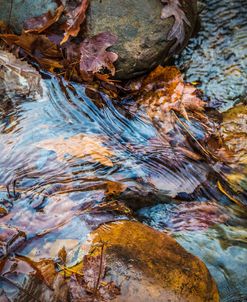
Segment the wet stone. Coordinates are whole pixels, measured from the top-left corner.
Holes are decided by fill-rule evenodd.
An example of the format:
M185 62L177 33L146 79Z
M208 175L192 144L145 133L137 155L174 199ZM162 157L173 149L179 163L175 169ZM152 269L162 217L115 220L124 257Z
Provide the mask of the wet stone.
M207 302L219 301L218 291L215 283L204 263L181 247L175 240L166 234L157 231L140 223L131 221L116 222L103 225L92 233L93 242L89 255L97 257L99 253L97 247L100 243L104 242L104 255L106 263L106 274L105 278L107 282L112 282L120 288L121 294L117 297L116 301L142 301L149 302L153 301L160 302L167 301L178 302L182 301Z

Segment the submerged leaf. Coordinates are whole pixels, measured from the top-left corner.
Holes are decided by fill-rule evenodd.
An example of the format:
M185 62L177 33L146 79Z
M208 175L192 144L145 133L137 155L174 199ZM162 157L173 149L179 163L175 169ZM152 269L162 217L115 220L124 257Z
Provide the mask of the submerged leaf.
M164 19L171 17L174 17L175 20L172 28L167 37L168 40L171 41L176 40L175 44L173 46L170 51L171 52L175 50L179 47L181 47L184 42L185 38L185 24L189 25L190 27L190 23L181 7L180 0L161 0L161 1L165 6L162 11L161 18Z
M87 80L93 77L93 74L97 73L103 69L108 69L112 75L116 74L115 73L115 68L113 64L117 59L118 55L113 52L106 51L107 48L112 46L117 40L116 36L112 34L107 32L103 32L91 38L87 38L81 43L80 50L81 53L80 66L81 73L84 80Z
M71 36L76 37L78 34L80 30L80 26L85 20L86 16L86 12L89 4L88 0L82 0L81 5L77 7L77 8L73 10L68 12L67 15L68 19L66 23L65 34L63 39L61 42L61 44L65 43L69 38Z
M31 18L25 21L24 27L26 33L41 33L47 29L52 25L59 20L64 10L64 8L62 5L58 7L55 12L53 16L50 11L40 16Z
M102 165L112 167L113 163L109 158L115 154L112 151L103 146L103 141L100 137L92 135L93 136L87 136L82 134L78 134L67 139L61 137L54 139L42 141L36 146L50 150L54 150L56 152L58 160L62 161L66 161L66 153L74 157L79 158L89 157L88 160L92 162L100 162Z

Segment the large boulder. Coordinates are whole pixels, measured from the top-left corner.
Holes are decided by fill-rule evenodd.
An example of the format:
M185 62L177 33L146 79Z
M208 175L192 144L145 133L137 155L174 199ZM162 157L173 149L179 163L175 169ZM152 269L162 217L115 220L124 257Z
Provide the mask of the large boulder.
M162 63L170 57L170 50L174 41L167 41L167 36L171 30L174 23L174 16L161 20L161 12L164 7L160 0L151 0L147 1L139 0L103 0L91 0L91 4L89 10L89 16L87 21L88 27L88 36L94 35L100 32L108 31L115 34L118 38L118 42L111 48L120 56L116 64L117 70L117 77L122 78L130 78L150 70ZM191 26L185 25L185 38L180 48L180 50L186 45L193 31L197 19L196 0L188 1L180 1L184 12Z
M128 79L148 71L160 64L165 62L171 55L180 51L187 43L193 32L197 18L197 0L191 0L189 4L184 0L178 0L171 3L172 8L165 11L165 18L161 19L162 10L165 6L161 2L161 0L151 0L147 1L139 0L103 0L91 0L88 11L86 36L92 36L101 32L108 31L114 34L118 37L118 42L111 48L120 56L116 64L117 72L116 77L123 79ZM31 0L13 0L12 6L10 1L0 0L0 19L10 23L10 24L16 32L21 32L25 20L32 17L38 16L48 11L54 12L57 6L54 0L35 1ZM79 0L62 0L65 7L73 7L82 2ZM173 37L178 35L182 36L181 42L176 49L172 49L177 38L167 38L171 35L171 30L173 30ZM174 19L174 10L176 13L176 19ZM185 35L182 34L185 30ZM85 30L83 36L85 36Z
M104 244L104 255L106 263L106 271L105 282L112 282L120 288L121 294L113 301L135 302L133 301L158 302L168 301L175 302L213 302L219 301L218 291L215 283L204 263L181 247L174 239L166 234L157 231L138 222L124 221L119 221L103 225L92 233L93 240L92 248L89 253L90 257L97 257L99 252L96 247L103 242Z

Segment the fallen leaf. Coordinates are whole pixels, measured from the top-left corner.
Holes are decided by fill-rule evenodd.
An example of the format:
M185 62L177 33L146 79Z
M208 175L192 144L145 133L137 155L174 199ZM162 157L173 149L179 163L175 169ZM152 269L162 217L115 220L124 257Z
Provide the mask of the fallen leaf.
M199 114L204 111L205 102L200 99L196 94L197 90L192 84L186 83L183 81L183 77L179 70L175 67L164 67L158 66L155 70L150 73L143 81L141 86L139 95L137 99L138 104L145 108L151 119L155 119L163 121L167 120L167 116L166 114L173 110L189 120L189 113L195 116L197 113L202 119L203 115Z
M99 285L104 276L106 267L106 262L104 254L102 254L102 252L96 256L94 256L86 255L83 260L83 269L84 281L89 291L94 292L94 290L98 290ZM102 250L103 247L99 249Z
M20 47L28 55L37 61L41 66L47 70L52 71L56 68L61 68L64 66L61 62L62 58L62 54L60 49L44 35L38 35L30 33L25 33L23 32L20 36L12 34L1 34L0 37L2 39L10 46L14 45Z
M38 262L32 262L33 266L37 269L37 273L46 284L51 288L53 288L54 282L57 275L57 273L55 269L55 265L53 261L51 260L45 260L45 259Z
M113 64L118 58L118 55L115 53L106 51L107 48L111 46L117 41L117 37L112 34L107 32L103 32L95 36L86 39L81 43L80 48L81 55L80 62L80 69L83 79L86 80L92 79L93 75L98 72L105 68L109 70L112 76L115 74L115 68Z
M103 140L99 137L94 135L88 136L81 134L76 135L65 139L62 137L57 138L43 141L37 144L37 146L48 150L53 150L56 152L58 160L62 161L66 161L65 155L68 154L72 156L77 158L81 158L88 157L88 160L92 162L98 162L105 166L112 167L113 163L110 158L115 154L112 151L103 146Z
M40 16L31 18L25 21L24 26L26 34L27 33L41 33L47 29L52 25L57 22L60 18L62 13L63 13L64 9L63 5L62 5L58 7L55 12L53 16L50 11Z
M191 26L191 25L184 12L181 7L180 0L161 0L161 1L165 6L162 10L161 18L164 19L171 17L174 17L175 20L171 30L170 31L167 36L167 39L170 41L176 40L173 46L171 47L170 52L177 50L178 46L180 49L183 43L184 43L185 37L185 24L189 25L187 26Z
M64 37L62 41L61 40L61 44L65 43L69 38L71 36L76 37L78 34L79 33L81 24L85 21L86 17L86 13L89 3L89 1L87 0L82 0L81 5L79 6L75 9L68 12L67 12L66 16L68 17L66 24Z
M19 95L37 97L41 97L43 94L43 89L41 83L41 77L37 70L30 65L28 63L17 58L11 53L7 51L0 50L0 77L3 81L4 85L0 86L5 90L0 94L9 96L11 98L15 95Z

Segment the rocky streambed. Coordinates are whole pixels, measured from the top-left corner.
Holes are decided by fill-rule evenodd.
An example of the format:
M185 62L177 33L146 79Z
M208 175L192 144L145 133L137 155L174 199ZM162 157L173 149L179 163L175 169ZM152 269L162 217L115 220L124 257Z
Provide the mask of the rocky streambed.
M200 97L194 94L195 88L184 83L180 73L174 67L165 69L160 68L145 78L138 96L125 98L110 97L97 86L77 84L45 71L38 72L32 66L17 59L7 51L0 51L0 90L2 99L0 105L0 216L0 271L0 300L10 301L164 301L164 297L173 301L245 301L247 296L245 283L246 277L246 119L245 104L239 104L222 115L213 108L204 108ZM150 7L143 6L137 1L134 5L138 12L163 26L163 22L172 29L173 16L161 22L159 17L147 13ZM196 16L194 6L183 1L186 17L193 26L185 25L187 38L192 34ZM120 31L119 22L127 22L126 16L129 8L125 6L123 10L114 9L115 23L105 25ZM134 57L119 62L130 71L128 77L153 67L149 63L132 70ZM96 9L103 4L99 1L92 1L91 12L93 28L103 26L99 18L93 17L103 11ZM136 16L127 29L134 41L143 15ZM143 44L133 43L139 47L152 48L152 38L160 36L152 33ZM150 61L157 65L160 59L167 59L163 44L160 55ZM21 27L22 21L16 14L18 1L13 1L12 13ZM167 110L167 98L175 98L171 114ZM104 16L116 2L106 1ZM191 107L185 102L192 93L195 106ZM47 1L42 3L55 10L55 3ZM170 50L174 43L166 39L161 43L167 43ZM125 47L117 45L119 53L127 51ZM35 6L37 3L27 1L25 5ZM187 55L181 55L180 60L186 60ZM203 20L211 15L204 12Z

